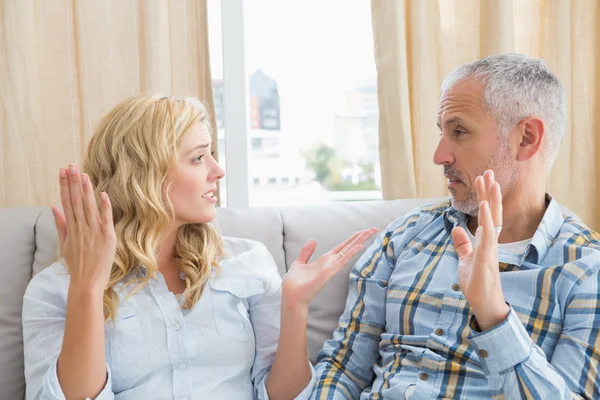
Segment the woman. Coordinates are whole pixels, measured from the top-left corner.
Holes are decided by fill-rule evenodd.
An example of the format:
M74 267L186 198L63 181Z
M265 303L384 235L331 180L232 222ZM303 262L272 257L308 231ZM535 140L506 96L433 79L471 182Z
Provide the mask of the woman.
M211 154L211 140L206 109L196 100L142 94L122 102L106 115L89 143L82 173L73 165L59 173L63 212L52 207L63 258L31 279L24 298L23 321L27 399L275 399L308 398L314 382L306 348L306 326L309 303L331 277L353 257L375 230L371 229L357 233L312 263L308 262L317 244L309 240L284 278L280 278L275 263L264 245L244 239L222 238L209 223L216 217L216 184L225 174Z

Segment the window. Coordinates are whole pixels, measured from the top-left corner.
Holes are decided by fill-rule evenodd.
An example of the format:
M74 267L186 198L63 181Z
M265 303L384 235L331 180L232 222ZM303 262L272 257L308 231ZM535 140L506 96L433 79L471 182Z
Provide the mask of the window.
M214 108L212 111L215 115L217 131L216 135L218 143L218 160L221 166L226 166L225 136L224 117L224 96L223 73L223 49L221 15L221 0L208 0L207 6L208 16L209 45L210 61L212 80ZM220 181L220 204L224 207L227 203L227 175Z
M251 136L260 135L276 140L276 155L267 162L254 154L249 158L250 172L259 178L273 171L288 176L300 176L296 186L289 186L289 178L281 179L275 184L250 188L250 205L275 205L313 202L367 200L381 198L380 187L378 145L378 117L376 79L370 11L370 1L349 2L344 0L253 0L244 4L246 64L250 88L251 103L260 117L251 129Z
M370 10L370 1L349 2L342 0L274 0L232 1L208 0L210 32L221 23L213 9L223 7L223 38L238 31L239 43L245 43L239 50L230 40L218 41L211 36L211 64L217 117L225 115L228 99L221 96L217 102L218 89L223 86L223 52L240 50L239 63L226 63L225 68L242 68L247 78L247 89L240 85L237 98L247 98L247 115L238 116L248 121L246 136L248 143L247 166L234 156L226 166L227 172L244 170L250 183L246 200L250 206L300 204L339 201L371 200L381 198L378 150L378 113L376 80ZM227 15L235 14L243 10L243 31L228 25ZM221 161L226 161L224 141L219 152ZM218 123L220 135L225 136L228 127ZM220 53L212 50L223 42L225 46ZM231 186L232 198L238 197Z

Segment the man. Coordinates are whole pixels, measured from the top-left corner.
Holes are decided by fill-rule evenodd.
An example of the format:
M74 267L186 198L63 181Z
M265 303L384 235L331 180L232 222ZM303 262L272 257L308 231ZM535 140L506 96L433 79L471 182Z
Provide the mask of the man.
M440 141L434 155L434 163L443 166L452 201L417 209L391 224L359 260L352 271L346 309L333 336L318 355L317 382L313 399L411 399L453 398L460 399L517 398L540 399L599 398L600 324L600 237L576 219L563 214L557 202L545 192L546 181L566 129L566 103L562 85L541 61L517 53L489 57L458 68L444 80L438 114Z

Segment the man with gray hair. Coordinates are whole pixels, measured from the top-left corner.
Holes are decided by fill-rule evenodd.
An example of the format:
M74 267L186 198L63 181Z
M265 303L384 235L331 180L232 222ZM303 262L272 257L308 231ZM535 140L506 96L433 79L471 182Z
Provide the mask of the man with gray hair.
M555 199L545 192L547 177L558 153L566 126L566 103L562 85L542 61L520 54L504 54L479 60L456 69L444 80L438 114L440 140L433 158L436 164L443 166L452 200L417 209L392 223L358 261L352 270L347 305L332 339L327 341L318 356L315 399L419 399L442 398L473 399L545 399L600 398L600 236L574 217L564 214Z

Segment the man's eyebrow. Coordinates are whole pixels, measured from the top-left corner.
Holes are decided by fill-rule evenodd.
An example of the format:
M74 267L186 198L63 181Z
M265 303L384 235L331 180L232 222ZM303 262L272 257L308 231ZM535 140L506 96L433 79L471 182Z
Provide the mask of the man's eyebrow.
M449 120L444 122L444 125L448 125L456 123L459 124L463 124L463 120L458 117L454 117ZM442 128L438 120L437 125L440 130L442 129Z

